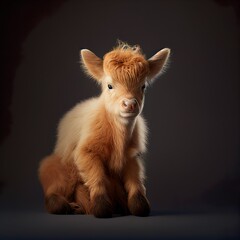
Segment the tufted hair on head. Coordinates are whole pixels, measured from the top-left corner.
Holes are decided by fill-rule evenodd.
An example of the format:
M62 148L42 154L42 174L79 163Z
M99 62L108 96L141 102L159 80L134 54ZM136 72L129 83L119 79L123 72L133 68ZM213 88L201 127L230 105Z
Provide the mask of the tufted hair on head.
M142 53L139 45L131 46L126 43L119 41L117 46L111 51L104 56L103 63L104 71L111 76L114 81L127 85L129 87L134 87L138 83L144 80L147 75L149 71L149 66L148 62L145 57Z

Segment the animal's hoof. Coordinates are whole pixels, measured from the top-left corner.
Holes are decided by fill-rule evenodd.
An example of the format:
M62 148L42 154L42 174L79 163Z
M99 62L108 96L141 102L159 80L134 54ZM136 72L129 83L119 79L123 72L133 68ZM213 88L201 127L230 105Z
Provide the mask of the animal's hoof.
M48 212L54 214L72 214L73 212L72 208L71 207L67 201L63 196L56 194L52 194L48 196L47 196L45 200L45 205Z
M74 214L85 214L85 212L84 208L80 205L74 202L70 203L69 203L71 207Z
M138 193L134 195L129 199L128 204L129 210L132 215L144 217L149 215L150 213L150 206L148 201L147 198L140 193Z
M97 196L94 200L94 202L92 211L94 216L98 218L108 218L112 217L112 208L111 203L107 200L105 196Z

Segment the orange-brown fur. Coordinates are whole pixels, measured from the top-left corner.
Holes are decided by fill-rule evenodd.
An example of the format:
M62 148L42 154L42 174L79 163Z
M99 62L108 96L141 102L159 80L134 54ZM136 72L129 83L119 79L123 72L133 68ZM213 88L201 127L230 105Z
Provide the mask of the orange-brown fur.
M106 72L110 74L114 80L119 82L125 86L131 89L135 88L140 82L144 81L144 76L145 78L149 70L148 62L140 52L136 50L134 51L130 48L123 49L121 46L108 53L104 56L104 64L103 66ZM131 79L131 81L128 80Z
M146 129L145 122L141 115L144 102L144 84L150 81L149 76L159 74L169 55L169 50L165 49L159 52L150 59L146 60L139 47L131 47L125 44L121 44L116 48L106 54L102 60L88 50L82 50L83 63L88 74L97 80L102 86L102 94L98 97L79 104L65 115L59 125L57 143L53 154L42 160L39 170L39 177L44 191L46 208L50 213L63 214L67 213L88 214L93 214L97 217L111 217L113 213L130 214L145 216L149 214L150 209L144 185L145 172L140 155L146 151ZM154 74L150 71L154 68Z

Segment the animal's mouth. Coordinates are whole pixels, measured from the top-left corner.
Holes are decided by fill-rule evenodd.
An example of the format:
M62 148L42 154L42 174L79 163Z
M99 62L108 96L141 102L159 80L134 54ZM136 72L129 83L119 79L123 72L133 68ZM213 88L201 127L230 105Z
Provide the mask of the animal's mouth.
M138 112L120 112L120 116L124 118L132 118L137 116L138 114Z

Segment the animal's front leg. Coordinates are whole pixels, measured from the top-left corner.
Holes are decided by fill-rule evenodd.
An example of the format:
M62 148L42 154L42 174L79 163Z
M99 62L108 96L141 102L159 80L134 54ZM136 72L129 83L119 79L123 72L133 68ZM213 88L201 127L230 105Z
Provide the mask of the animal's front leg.
M124 169L124 185L128 195L128 207L131 214L138 216L148 216L150 212L150 207L149 202L146 197L146 192L145 188L143 184L144 178L144 173L142 165L140 161L136 158L131 158L133 159L128 159L127 163Z
M105 217L112 217L112 205L107 193L107 189L108 179L105 173L105 169L101 160L98 156L92 153L82 154L78 157L76 162L82 178L84 182L84 185L88 187L90 195L90 212L96 217L104 218Z

